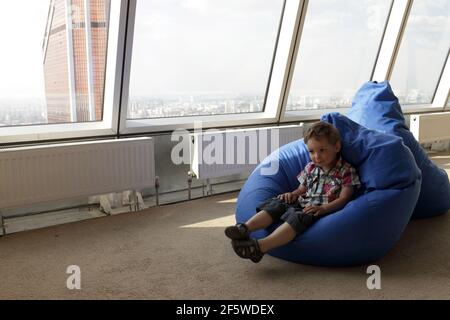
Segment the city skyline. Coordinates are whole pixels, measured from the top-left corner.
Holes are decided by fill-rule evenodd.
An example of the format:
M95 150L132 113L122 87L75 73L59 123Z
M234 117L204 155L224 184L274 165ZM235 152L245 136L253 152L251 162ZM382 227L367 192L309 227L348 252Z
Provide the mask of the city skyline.
M130 103L127 116L128 119L145 119L184 116L201 116L261 112L263 108L264 95L241 94L225 99L215 97L214 93L204 95L179 95L139 96L130 98ZM6 101L0 101L0 126L8 126L42 124L48 124L45 105L37 103L37 99L27 99L18 104L16 99L13 103ZM316 95L305 95L301 96L292 96L288 98L288 102L292 106L290 111L314 110L350 107L352 102L353 95L324 96ZM429 99L431 95L413 91L413 95L406 96L397 95L401 105L412 104L420 104Z

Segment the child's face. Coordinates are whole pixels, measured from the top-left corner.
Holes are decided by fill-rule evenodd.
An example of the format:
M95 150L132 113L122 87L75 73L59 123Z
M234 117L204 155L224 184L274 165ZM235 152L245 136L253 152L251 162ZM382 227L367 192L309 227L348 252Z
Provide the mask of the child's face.
M337 158L337 154L340 150L341 146L340 142L337 142L336 145L331 144L326 138L322 138L316 139L317 138L312 138L308 140L307 146L312 160L316 165L326 169L331 169L335 164Z

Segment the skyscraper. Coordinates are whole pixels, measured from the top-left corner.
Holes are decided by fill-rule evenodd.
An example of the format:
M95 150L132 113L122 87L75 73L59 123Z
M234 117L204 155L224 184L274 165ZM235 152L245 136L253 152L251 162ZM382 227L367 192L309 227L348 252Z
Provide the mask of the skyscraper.
M43 58L48 119L48 123L98 121L102 119L104 87L106 64L108 28L110 0L50 0L48 17L43 44Z

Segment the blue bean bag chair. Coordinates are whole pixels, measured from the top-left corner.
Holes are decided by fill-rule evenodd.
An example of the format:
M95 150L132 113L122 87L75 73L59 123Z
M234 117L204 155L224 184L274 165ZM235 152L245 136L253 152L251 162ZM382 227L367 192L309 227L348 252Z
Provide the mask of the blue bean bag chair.
M362 186L358 194L342 209L319 220L302 234L286 245L272 250L269 254L289 261L322 266L349 266L365 264L380 259L397 242L411 217L420 192L421 174L410 151L398 137L365 128L338 113L323 115L322 120L330 123L337 127L342 137L342 156L358 170ZM291 191L298 187L297 175L310 160L308 151L303 139L284 146L267 157L254 171L247 180L238 197L235 220L239 223L245 222L256 213L256 206L264 200L284 192ZM267 229L254 232L251 236L259 239L265 237L280 224L276 223Z
M411 151L419 168L422 170L422 180L421 191L412 218L426 218L436 216L447 212L450 208L450 184L448 176L445 170L441 169L430 160L427 154L414 137L407 127L403 113L400 104L389 83L386 81L381 83L373 82L368 82L363 85L356 94L353 101L352 106L347 116L351 119L359 124L368 128L395 135L402 138L404 143Z

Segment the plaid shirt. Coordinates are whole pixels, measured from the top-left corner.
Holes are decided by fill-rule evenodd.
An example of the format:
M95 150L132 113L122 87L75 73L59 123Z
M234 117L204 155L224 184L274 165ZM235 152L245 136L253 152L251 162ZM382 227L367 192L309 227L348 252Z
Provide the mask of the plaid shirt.
M298 200L303 207L308 204L313 205L319 205L329 203L338 198L343 186L358 186L361 184L355 168L341 158L340 157L335 167L326 172L320 167L315 165L313 162L308 163L302 172L297 177L301 185L305 186L307 188L307 192L301 197Z

